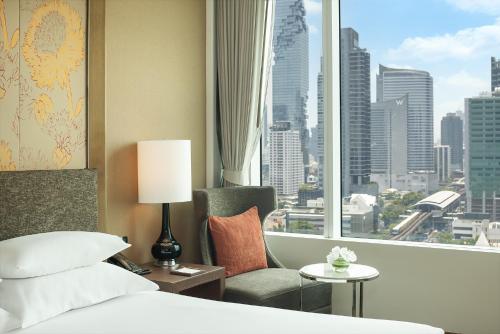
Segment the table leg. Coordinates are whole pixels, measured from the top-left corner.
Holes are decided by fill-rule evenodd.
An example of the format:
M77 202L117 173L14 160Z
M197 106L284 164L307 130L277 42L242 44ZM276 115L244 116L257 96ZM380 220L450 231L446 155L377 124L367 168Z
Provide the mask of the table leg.
M353 282L352 284L353 288L352 305L352 317L356 317L356 300L357 302L356 293L356 282Z
M360 293L359 316L360 317L362 318L363 316L363 282L360 282Z
M300 276L300 311L304 310L303 309L303 278L304 277Z
M334 293L333 289L334 285L333 283L331 284L332 288L330 297L331 305L331 314L335 314L334 311Z

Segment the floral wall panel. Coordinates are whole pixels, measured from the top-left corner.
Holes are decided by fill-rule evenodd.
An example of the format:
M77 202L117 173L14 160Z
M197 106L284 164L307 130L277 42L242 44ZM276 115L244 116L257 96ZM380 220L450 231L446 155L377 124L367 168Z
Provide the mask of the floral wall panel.
M15 170L17 166L19 148L14 129L14 118L19 109L19 1L9 1L5 2L0 0L0 170Z
M0 0L0 170L58 169L67 168L85 168L86 162L86 0Z

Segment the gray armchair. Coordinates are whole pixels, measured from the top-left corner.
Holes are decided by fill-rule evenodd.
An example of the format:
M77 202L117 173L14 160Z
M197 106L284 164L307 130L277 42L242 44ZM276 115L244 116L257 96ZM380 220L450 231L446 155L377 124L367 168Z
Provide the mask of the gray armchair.
M230 302L297 310L300 308L300 282L298 270L286 269L272 254L265 243L268 268L240 274L226 279L226 286L224 294L224 300ZM261 224L266 220L267 216L277 208L276 194L273 187L233 187L229 188L222 188L195 190L193 195L196 217L202 221L200 235L202 259L205 264L216 265L215 256L215 251L208 226L208 216L214 215L219 216L231 216L239 214L254 206L258 207ZM303 310L313 312L330 313L331 307L331 284L321 283L304 280L303 297Z

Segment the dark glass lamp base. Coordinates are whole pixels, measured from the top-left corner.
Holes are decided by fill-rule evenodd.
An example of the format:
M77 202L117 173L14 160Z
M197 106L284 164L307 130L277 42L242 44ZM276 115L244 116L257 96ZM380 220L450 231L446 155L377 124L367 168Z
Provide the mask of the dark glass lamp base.
M169 213L169 204L165 203L163 206L162 223L162 227L160 235L157 241L152 247L151 251L153 256L155 260L155 265L164 267L175 267L176 263L175 259L179 257L182 252L182 248L180 244L176 241L172 234L170 226Z
M175 259L171 260L163 261L156 260L154 263L155 266L160 267L166 267L174 269L178 267L178 265L175 260Z
M180 244L174 239L165 239L158 241L152 247L152 254L155 259L155 264L159 266L165 266L172 267L176 265L175 259L181 255L182 249Z

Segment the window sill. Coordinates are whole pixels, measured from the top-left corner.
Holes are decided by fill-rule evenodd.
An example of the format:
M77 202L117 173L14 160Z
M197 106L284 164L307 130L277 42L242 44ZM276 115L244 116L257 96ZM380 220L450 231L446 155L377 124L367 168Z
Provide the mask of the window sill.
M471 246L447 244L429 243L405 241L396 241L375 239L342 237L336 238L331 238L320 235L318 235L280 232L264 231L265 236L277 237L296 238L319 240L326 240L340 242L360 243L369 244L404 247L423 248L458 251L473 252L500 254L500 248L488 247Z

